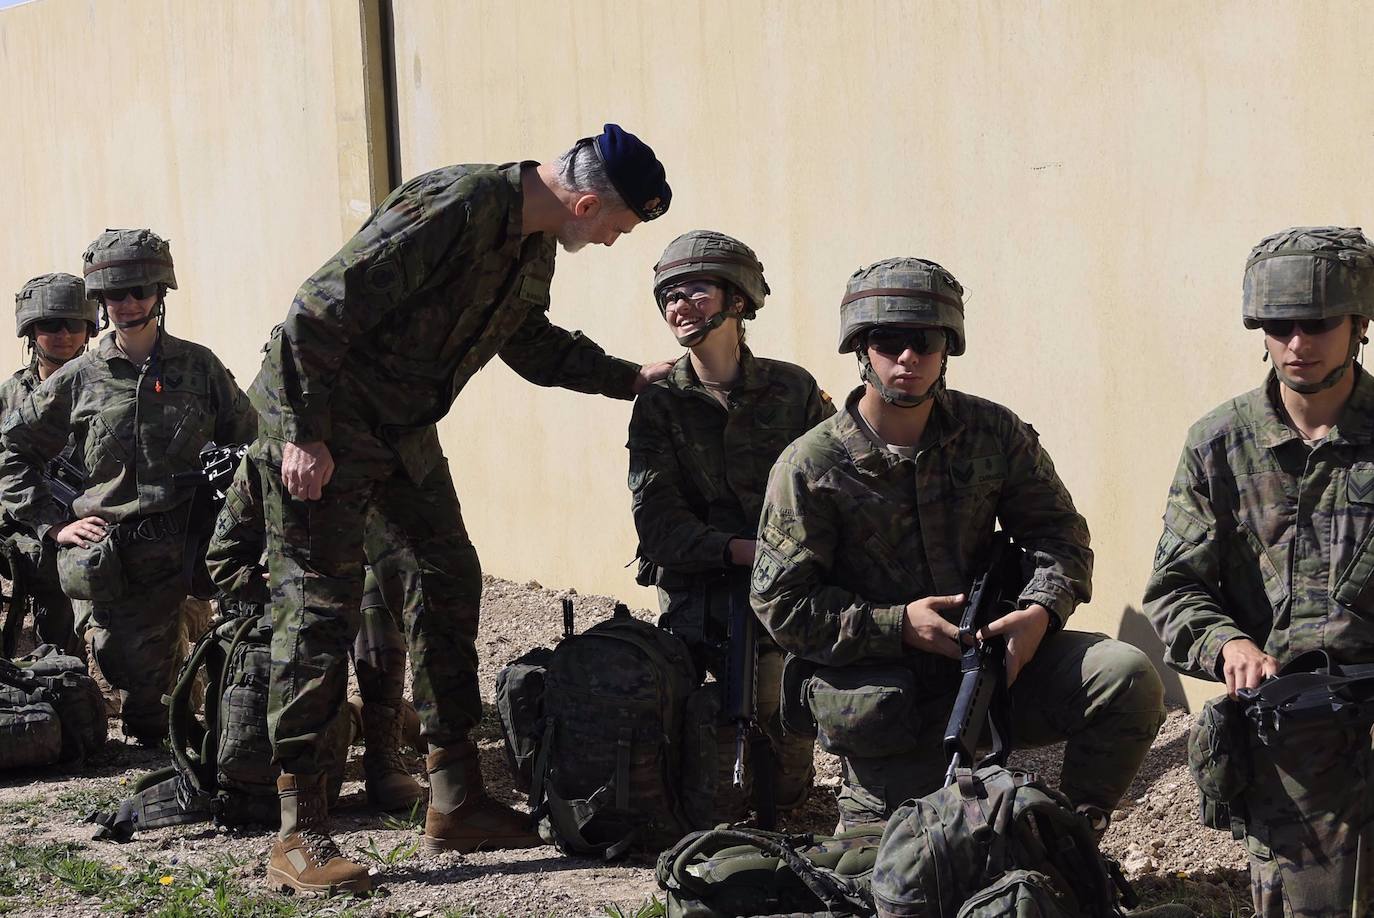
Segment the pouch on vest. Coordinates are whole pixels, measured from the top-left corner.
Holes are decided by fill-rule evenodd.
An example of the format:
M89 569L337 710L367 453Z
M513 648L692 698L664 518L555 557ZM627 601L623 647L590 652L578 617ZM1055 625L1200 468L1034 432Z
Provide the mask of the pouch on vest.
M547 665L554 652L547 647L536 647L502 668L496 677L495 704L502 728L506 757L517 790L529 794L534 769L544 728L544 699Z
M128 583L113 533L108 534L98 542L89 543L86 547L64 545L59 547L57 563L60 584L64 593L71 599L101 602L115 601L124 597L128 590Z
M837 836L787 835L742 827L724 827L691 833L658 857L655 874L660 887L665 891L667 918L739 918L762 915L817 916L865 916L872 915L871 880L883 826L873 825L854 828Z
M25 688L9 669L9 661L0 660L0 770L27 768L53 764L60 758L62 746L62 730L50 695L42 689Z
M806 683L805 694L808 706L818 728L817 739L822 748L833 754L846 757L873 758L903 754L916 748L917 729L915 677L909 668L890 665L861 665L855 666L818 668Z
M1190 730L1188 740L1188 766L1202 796L1217 803L1229 804L1238 798L1250 782L1249 726L1239 702L1227 696L1208 700Z

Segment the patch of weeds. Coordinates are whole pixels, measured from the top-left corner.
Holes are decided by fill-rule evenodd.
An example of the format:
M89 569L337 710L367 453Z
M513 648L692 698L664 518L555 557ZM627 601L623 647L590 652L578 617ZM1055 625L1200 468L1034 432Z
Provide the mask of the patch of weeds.
M390 813L382 813L381 822L384 828L400 831L408 831L423 827L425 815L421 808L423 797L415 801L407 814L401 815Z
M110 865L82 856L79 847L70 843L31 847L6 844L0 847L0 863L11 867L10 873L26 873L45 881L41 886L51 886L53 881L83 897L99 900L102 910L128 915L153 915L164 918L290 918L318 911L311 903L319 900L296 900L247 892L229 873L238 864L229 858L207 868L144 861L131 867ZM330 915L352 915L356 912L335 900L327 907Z
M76 814L84 818L92 812L114 809L125 797L132 793L131 789L116 785L93 785L66 789L58 793L56 800L56 807Z
M1131 881L1140 899L1142 908L1171 903L1187 906L1200 918L1254 918L1247 870L1217 869L1195 873L1165 873L1143 876Z
M421 841L401 842L385 852L379 849L374 838L369 835L367 847L355 846L359 853L375 861L382 866L390 867L409 859L415 855L419 849Z
M664 903L652 895L637 908L631 911L626 911L616 904L609 904L604 907L605 918L664 918L666 912Z

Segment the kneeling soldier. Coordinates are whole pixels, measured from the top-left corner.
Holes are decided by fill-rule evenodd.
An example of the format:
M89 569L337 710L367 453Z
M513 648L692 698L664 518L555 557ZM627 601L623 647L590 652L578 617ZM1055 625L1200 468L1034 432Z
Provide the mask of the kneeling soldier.
M16 297L17 337L27 338L31 359L28 365L0 384L0 406L6 414L16 409L56 370L81 353L98 331L98 304L88 296L83 281L69 274L58 273L39 276L27 282ZM36 601L35 630L40 643L51 643L76 656L85 657L84 643L76 638L72 605L60 586L56 563L56 546L10 514L4 514L2 538L14 549L8 555L22 568L13 574ZM60 456L80 468L74 441L70 436Z
M822 666L812 679L811 701L823 744L842 758L841 818L846 826L885 820L902 801L938 790L946 769L941 741L960 679L957 617L972 579L984 569L996 522L1009 532L1035 564L1015 609L986 627L987 636L1004 636L1017 746L1067 742L1060 787L1101 832L1136 772L1163 719L1161 681L1143 652L1100 635L1062 630L1067 617L1089 596L1092 559L1087 528L1032 428L1001 405L944 388L946 358L964 353L963 288L941 265L915 258L897 258L861 269L850 278L841 306L840 353L855 352L864 382L836 415L813 429L785 450L770 474L752 579L753 607L783 649Z
M1293 228L1266 238L1251 253L1244 272L1242 314L1247 329L1263 328L1266 358L1274 365L1263 385L1218 407L1191 427L1171 490L1144 607L1165 644L1169 666L1191 676L1223 682L1230 695L1258 684L1303 653L1320 649L1336 664L1374 663L1374 380L1354 360L1374 314L1374 246L1358 228ZM1251 740L1243 754L1250 782L1232 806L1232 816L1243 814L1255 911L1260 916L1365 915L1374 905L1374 771L1370 725L1293 723L1274 745Z

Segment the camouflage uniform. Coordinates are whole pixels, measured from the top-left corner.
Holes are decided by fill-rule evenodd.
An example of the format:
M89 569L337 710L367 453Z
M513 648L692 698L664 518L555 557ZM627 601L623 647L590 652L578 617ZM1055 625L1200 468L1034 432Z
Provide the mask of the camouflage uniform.
M1032 428L1000 405L941 387L915 460L900 458L865 433L853 416L863 386L851 394L844 409L788 447L772 470L759 527L759 548L752 579L754 609L782 648L823 665L831 684L854 689L811 704L823 735L846 735L840 808L847 825L882 820L906 799L938 789L946 766L941 739L959 682L959 661L904 647L901 636L906 603L923 597L968 592L998 521L1034 559L1036 568L1021 596L1021 604L1040 603L1053 617L1050 631L1012 687L1014 741L1019 745L1040 745L1068 739L1060 786L1075 803L1111 811L1134 776L1163 719L1161 680L1143 653L1124 643L1060 628L1079 603L1089 599L1092 558L1087 528ZM881 671L903 685L905 713L864 720L849 706L864 695L875 698L868 681Z
M741 346L739 382L730 390L727 409L698 382L688 354L678 360L671 375L645 390L637 399L629 428L630 486L641 560L648 562L640 580L658 585L662 616L659 623L688 642L699 668L722 679L727 665L729 593L733 585L747 603L747 572L729 565L725 549L732 538L754 539L769 468L785 446L835 411L808 372L787 362L756 358ZM757 666L757 712L777 755L773 789L779 806L786 807L803 799L813 778L813 742L810 737L784 733L778 715L782 654L774 643L762 633Z
M1191 427L1171 489L1143 608L1165 641L1168 665L1188 675L1222 682L1222 645L1235 638L1249 638L1282 665L1306 651L1324 649L1336 663L1374 662L1374 379L1358 368L1354 389L1334 430L1310 448L1282 418L1277 405L1279 383L1272 371L1266 384L1217 408ZM1286 735L1279 747L1251 743L1252 780L1244 793L1248 851L1257 913L1264 916L1351 916L1358 860L1364 859L1363 901L1374 902L1374 874L1368 861L1374 851L1374 758L1368 729L1352 735L1329 730L1318 736Z
M37 538L31 531L11 517L4 520L0 536L13 550L13 557L23 568L20 573L27 589L40 607L35 622L38 641L54 644L79 657L85 657L84 643L76 638L72 603L61 589L56 565L57 547L51 541ZM41 383L35 362L0 383L0 409L5 415L14 410L34 392ZM73 459L75 444L71 440L62 452L63 457L79 463L79 459Z
M365 547L368 563L354 658L363 700L398 705L403 695L406 644L396 620L404 614L414 615L416 604L410 595L419 577L400 542L389 537L379 513L368 515ZM215 585L235 599L265 607L269 599L263 554L266 543L261 486L256 465L246 458L234 475L205 558Z
M251 453L263 480L274 618L273 674L269 722L277 757L286 773L319 774L315 739L344 699L346 652L352 642L363 588L364 520L372 507L393 527L415 559L419 579L408 630L416 701L430 745L462 743L481 716L475 643L481 587L481 568L467 531L435 426L474 373L496 355L531 382L630 399L639 365L609 357L589 339L550 324L547 314L556 240L541 232L522 237L522 164L449 166L414 178L393 193L349 242L301 287L281 331L274 336L250 395L262 418L263 436ZM326 442L337 466L319 501L298 500L287 494L280 480L283 443Z
M121 597L89 603L95 656L108 681L122 692L125 733L153 739L167 733L166 711L161 699L172 683L179 607L190 586L183 548L193 489L178 484L172 476L200 471L199 449L208 441L242 442L253 438L257 419L232 375L208 349L162 332L152 356L143 368L136 367L120 352L113 334L105 336L92 349L62 366L5 418L0 459L0 507L42 537L70 520L51 499L42 473L47 459L63 451L71 436L89 480L73 509L78 517L95 515L115 525L111 534L128 586ZM58 550L60 568L63 564L64 548Z

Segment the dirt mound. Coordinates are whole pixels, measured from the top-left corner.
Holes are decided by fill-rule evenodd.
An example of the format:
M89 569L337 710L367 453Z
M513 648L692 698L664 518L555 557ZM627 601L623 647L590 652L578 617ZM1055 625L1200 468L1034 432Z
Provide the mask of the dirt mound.
M218 830L200 825L149 831L124 846L91 841L92 827L82 821L93 810L111 807L148 771L167 763L166 755L121 742L116 720L108 748L75 772L54 768L38 773L0 775L0 872L11 877L0 883L0 913L72 916L99 914L102 908L144 913L168 909L178 892L195 903L188 913L289 914L257 898L272 833ZM384 894L349 907L352 914L589 915L656 913L640 907L657 891L650 863L606 864L562 857L550 846L523 851L425 856L416 846L422 815L382 816L365 809L358 749L354 750L344 797L335 813L336 836L344 852L376 863ZM1244 848L1225 834L1198 826L1196 792L1185 768L1188 713L1173 709L1103 844L1122 863L1149 903L1185 897L1204 914L1233 915L1247 908ZM479 674L488 710L477 736L492 795L520 807L527 803L508 780L497 722L490 705L497 670L535 645L552 646L562 632L561 598L574 597L578 631L611 614L614 600L485 578ZM838 760L817 750L817 785L804 809L787 820L784 829L829 833L837 820L834 793L839 784ZM1016 762L1057 781L1062 750L1050 748L1017 755ZM53 865L62 860L85 865L86 873ZM636 615L652 621L653 613L636 609ZM415 758L411 770L422 775L422 763Z

